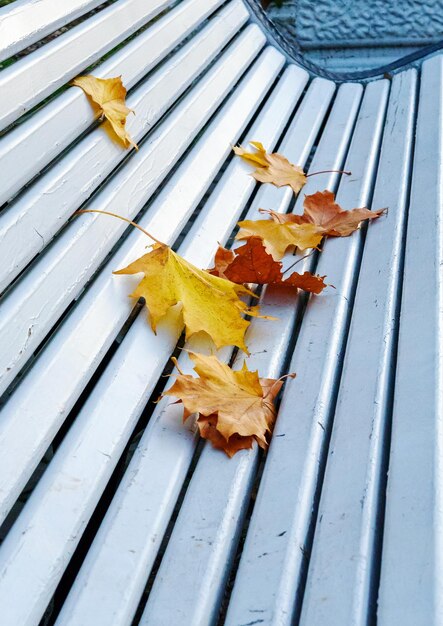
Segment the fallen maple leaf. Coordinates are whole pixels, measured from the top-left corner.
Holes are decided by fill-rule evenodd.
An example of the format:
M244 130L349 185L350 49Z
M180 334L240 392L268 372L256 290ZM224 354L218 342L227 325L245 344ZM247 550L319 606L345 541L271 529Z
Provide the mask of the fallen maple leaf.
M358 208L350 210L343 210L335 201L335 195L326 189L325 191L305 196L304 205L304 213L300 216L292 214L280 214L273 211L267 211L276 223L284 225L299 225L308 224L315 225L319 234L340 237L348 236L357 229L362 221L376 219L386 211L386 209L381 209L374 211L369 210L366 208Z
M282 263L275 261L271 255L267 253L262 240L258 237L249 237L245 244L233 251L227 250L220 245L215 256L215 267L207 271L213 275L225 278L235 283L278 284L299 288L312 293L318 294L327 286L324 282L324 277L312 275L309 271L302 274L294 272L285 279L282 273Z
M215 357L190 352L189 356L195 364L194 369L198 376L185 375L180 372L173 385L164 395L176 397L184 406L184 422L191 414L198 413L197 423L202 437L210 440L215 447L223 450L230 456L240 449L250 448L254 439L263 448L268 447L268 436L274 424L276 415L274 401L283 383L283 379L260 379L257 371L251 373L244 362L242 370L235 371Z
M296 194L305 185L307 178L302 168L289 162L287 158L278 153L267 153L263 145L259 142L249 142L256 150L256 152L247 152L242 146L237 146L233 148L236 155L239 156L256 168L251 174L257 181L265 183L271 183L278 187L289 185Z
M91 75L77 77L72 81L71 85L80 87L92 101L94 108L98 108L100 115L108 120L113 130L126 149L131 145L138 149L137 145L131 138L127 132L125 127L127 115L133 111L126 106L125 99L127 91L123 84L120 77L105 79L97 78Z
M204 331L212 338L217 348L228 345L234 345L247 352L244 340L244 334L250 322L243 318L244 314L258 316L257 307L248 307L238 296L254 296L250 290L225 279L210 275L204 270L199 269L181 257L167 246L157 244L153 250L135 261L125 268L114 272L114 274L132 274L143 273L144 277L130 297L137 299L143 296L150 314L151 326L155 333L158 322L172 306L181 303L187 338L198 332Z
M240 230L235 239L242 240L247 239L253 235L262 239L267 250L275 260L280 260L288 249L297 247L301 250L318 247L323 236L315 225L307 223L282 223L270 220L247 220L238 223Z
M218 416L213 414L207 417L201 416L198 418L197 423L200 435L204 439L209 440L214 448L224 451L231 458L239 450L252 448L253 443L255 440L253 436L243 436L236 434L231 435L227 441L217 429Z
M252 141L248 143L256 149L256 152L249 152L241 146L234 146L233 149L236 155L241 157L247 162L252 165L259 167L269 167L269 162L267 156L266 150L261 142Z
M174 252L170 247L158 240L136 223L115 213L91 209L77 210L74 215L89 213L97 213L117 218L135 227L156 243L150 246L153 250L136 260L125 268L112 272L116 274L134 274L143 273L144 277L130 297L137 299L143 298L150 315L151 327L155 334L158 323L172 307L180 303L187 340L195 333L204 332L211 337L217 348L228 345L234 345L248 353L244 340L244 334L250 322L244 319L243 314L270 320L276 319L269 316L259 316L259 306L248 306L239 296L257 297L249 289L225 279L210 275L206 270L199 269Z

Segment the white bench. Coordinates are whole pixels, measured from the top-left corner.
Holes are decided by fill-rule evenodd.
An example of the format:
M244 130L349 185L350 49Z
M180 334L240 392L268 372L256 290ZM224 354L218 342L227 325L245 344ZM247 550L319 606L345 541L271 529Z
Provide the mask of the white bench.
M443 478L442 474L443 330L443 229L442 225L443 59L438 55L389 79L341 84L310 76L273 46L241 0L184 0L175 6L168 0L118 0L96 11L99 1L18 0L0 10L0 60L6 59L73 20L80 22L0 71L0 287L0 390L3 394L0 421L0 621L3 626L58 625L241 626L338 625L427 626L443 622ZM135 279L111 275L145 251L146 238L120 221L94 214L70 218L79 207L114 211L138 222L199 267L210 267L218 242L227 242L240 216L257 217L259 208L300 212L303 194L330 188L344 207L390 207L386 217L348 238L326 240L322 254L305 260L305 267L325 275L335 287L308 301L289 290L267 288L260 299L264 313L278 316L277 323L254 319L248 332L249 367L268 377L295 370L297 378L286 383L269 454L243 450L230 460L207 445L198 445L195 432L181 425L181 408L166 399L152 405L165 383L163 375L182 329L172 313L153 336L142 310L127 298ZM96 62L92 72L102 78L121 74L136 115L128 118L128 128L141 150L123 151L91 119L90 105L79 88L61 88ZM231 145L253 139L313 171L345 168L353 176L326 174L311 178L293 207L291 189L254 184L247 165L232 156ZM201 338L192 347L208 348Z

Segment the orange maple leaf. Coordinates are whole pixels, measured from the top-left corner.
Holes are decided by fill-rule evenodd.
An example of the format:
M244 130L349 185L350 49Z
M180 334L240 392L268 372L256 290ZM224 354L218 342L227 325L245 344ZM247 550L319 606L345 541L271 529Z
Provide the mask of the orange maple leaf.
M198 377L180 373L171 388L162 395L175 396L184 406L184 421L192 414L198 414L197 423L202 437L210 440L215 447L223 450L230 456L240 449L250 448L254 440L263 448L268 447L268 438L274 424L276 415L274 400L283 383L283 379L260 379L257 372L249 371L245 362L241 370L235 371L215 357L190 352L189 356L195 364L194 369Z
M280 214L273 211L262 211L270 214L275 223L286 225L293 224L297 225L310 224L315 225L318 233L330 236L343 237L348 236L357 229L362 221L375 219L386 212L386 208L372 211L365 208L358 208L350 210L343 210L335 201L335 195L326 189L325 191L305 196L304 205L304 212L302 216L291 214Z
M272 255L268 254L261 238L257 237L249 237L245 244L233 251L227 250L220 245L215 256L215 266L208 271L213 275L225 278L235 283L276 284L295 287L313 293L318 294L327 286L324 282L325 276L316 276L307 271L302 274L294 272L285 279L282 272L282 263L274 260Z
M239 450L252 448L254 441L257 441L258 445L264 449L267 447L253 435L246 436L235 433L227 440L217 429L218 418L216 413L207 417L200 415L197 420L200 436L205 439L210 441L214 448L222 450L231 458ZM263 390L264 398L273 403L273 401L281 388L284 380L266 379L259 379L261 385ZM275 413L274 418L268 423L271 433L275 422ZM269 435L266 440L266 445L269 438Z

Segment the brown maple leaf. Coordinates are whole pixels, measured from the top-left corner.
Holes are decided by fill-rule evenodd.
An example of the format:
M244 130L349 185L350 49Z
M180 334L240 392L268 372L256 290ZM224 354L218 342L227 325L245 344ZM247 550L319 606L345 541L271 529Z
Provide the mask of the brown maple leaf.
M184 406L184 421L192 414L198 414L197 423L202 437L210 440L215 447L224 450L230 457L239 449L250 448L254 439L263 448L268 447L268 438L274 424L276 415L274 400L283 383L283 379L260 379L257 372L249 371L245 362L242 369L234 371L215 356L208 356L190 352L189 356L195 364L194 369L198 377L180 373L171 388L162 395L175 396Z
M197 420L197 425L200 435L204 439L209 440L214 448L224 451L230 458L239 450L252 448L253 443L256 439L252 436L244 436L236 434L231 435L227 441L217 429L217 423L218 419L216 414L213 414L207 417L201 415Z
M318 233L329 236L342 237L348 236L357 229L362 221L375 219L387 211L384 209L380 209L375 211L371 211L366 208L358 208L350 210L343 210L335 201L335 195L326 189L325 191L305 196L304 205L304 212L302 216L291 214L280 214L273 211L262 211L270 214L276 224L287 225L291 224L298 225L308 224L315 225Z
M298 193L303 186L305 185L307 178L302 168L289 162L287 158L278 153L267 153L263 145L259 142L249 142L256 150L256 152L249 152L239 145L233 148L236 155L239 156L256 168L251 174L257 181L265 183L271 183L278 187L289 186L293 189L294 193Z
M207 271L213 275L223 277L235 283L276 284L295 287L313 293L318 294L327 286L324 282L324 277L312 275L309 271L302 274L294 272L285 279L282 270L282 263L274 260L272 255L268 254L261 238L257 237L249 237L245 244L233 251L227 250L220 245L215 256L215 267Z

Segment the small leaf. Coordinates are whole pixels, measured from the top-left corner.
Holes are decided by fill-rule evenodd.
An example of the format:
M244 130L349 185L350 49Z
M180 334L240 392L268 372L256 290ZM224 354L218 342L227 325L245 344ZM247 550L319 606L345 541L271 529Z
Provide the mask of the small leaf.
M241 157L247 162L252 165L259 167L268 167L269 164L264 146L259 142L250 142L250 144L256 148L256 152L249 152L242 147L238 146L232 147L236 155Z
M251 237L246 240L246 243L234 251L229 251L219 245L215 258L215 267L207 271L213 275L223 277L236 283L279 284L286 286L292 286L318 295L327 285L323 282L325 277L315 276L307 271L302 275L295 272L285 279L282 273L282 263L275 261L271 255L267 253L262 240L258 237Z
M213 414L207 417L201 415L196 422L199 429L200 436L204 439L209 440L214 448L224 451L231 459L238 450L253 448L252 447L254 440L254 436L244 436L236 434L231 435L227 441L217 429L217 423L218 419L216 414Z
M202 437L210 440L215 447L223 450L230 456L240 449L250 448L254 439L263 448L268 447L268 437L273 427L276 415L274 401L283 383L283 379L260 379L257 372L249 371L245 362L241 370L235 371L215 356L207 356L190 352L189 356L195 364L194 369L198 377L180 374L171 388L164 395L176 397L184 404L184 421L193 413L198 413L197 423Z
M256 168L251 174L257 181L265 183L271 183L278 187L286 186L290 186L296 195L305 184L307 178L302 168L289 162L287 158L278 153L267 153L261 142L250 142L251 145L256 148L257 152L247 152L242 146L234 147L233 149L236 155L239 156Z
M304 204L304 212L302 216L291 214L281 214L271 211L267 211L276 223L284 225L298 225L309 224L317 226L317 232L330 236L341 237L348 236L357 229L362 221L375 219L387 211L384 209L380 209L375 211L371 211L366 208L358 208L350 210L343 210L335 201L335 195L326 189L325 191L305 196Z
M133 111L126 106L125 99L127 91L123 85L120 77L105 79L97 78L91 75L77 77L72 81L71 85L80 87L99 109L99 113L108 120L119 141L126 149L131 145L138 149L137 145L131 138L126 130L126 119L129 113Z
M325 285L324 280L325 276L314 275L306 270L303 274L299 274L295 272L288 277L283 283L283 285L289 285L303 290L311 293L318 294L322 292L324 288L331 285Z
M319 247L318 246L323 236L315 225L307 223L300 224L292 223L286 223L282 224L275 221L267 220L246 220L238 223L240 230L235 239L243 240L253 236L260 237L263 241L267 251L272 255L275 260L280 260L288 249L292 249L296 247L302 250Z

